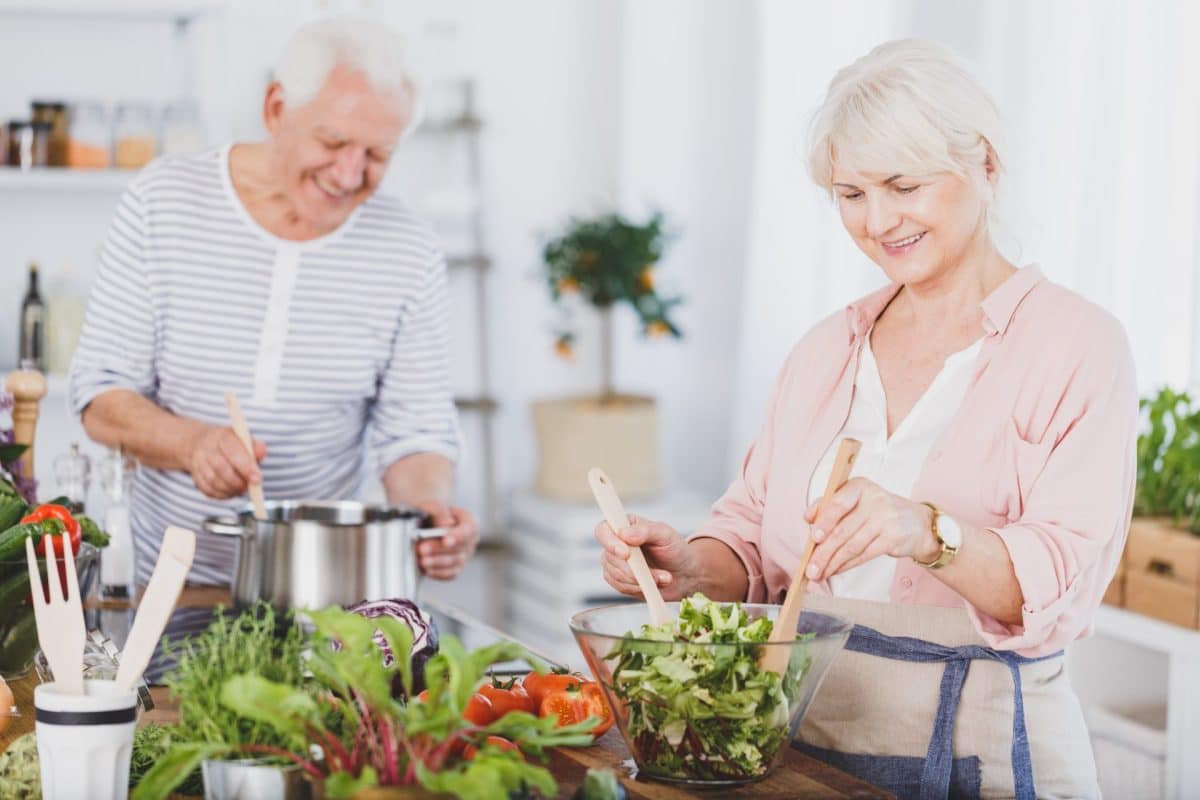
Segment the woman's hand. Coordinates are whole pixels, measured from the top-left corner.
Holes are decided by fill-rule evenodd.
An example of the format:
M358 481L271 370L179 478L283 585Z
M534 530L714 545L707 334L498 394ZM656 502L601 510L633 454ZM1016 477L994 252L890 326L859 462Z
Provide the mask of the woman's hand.
M926 563L934 560L940 552L940 545L932 531L933 512L928 506L890 493L873 482L863 478L854 478L845 483L818 514L819 501L809 506L804 518L812 524L812 537L817 544L807 569L808 579L821 580L844 572L882 555L913 558Z
M623 594L640 598L644 597L628 563L631 546L640 546L665 601L679 600L690 593L690 577L695 556L689 549L683 536L666 524L649 520L629 514L631 526L615 533L604 520L595 527L594 535L605 549L601 560L605 579L615 589Z

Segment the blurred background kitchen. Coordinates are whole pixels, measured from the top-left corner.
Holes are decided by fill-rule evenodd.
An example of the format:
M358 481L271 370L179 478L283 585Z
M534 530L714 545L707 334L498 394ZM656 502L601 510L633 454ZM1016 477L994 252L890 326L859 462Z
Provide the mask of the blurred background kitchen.
M71 493L101 515L112 501L113 458L88 441L67 409L65 375L83 317L100 245L121 190L149 159L261 136L261 95L281 46L297 25L323 15L347 11L379 16L407 34L428 95L424 123L400 147L382 191L400 192L433 223L450 258L453 293L453 370L466 448L457 500L481 519L482 551L462 578L426 588L547 647L574 651L563 621L569 613L608 598L589 533L599 514L554 478L583 416L542 422L540 450L531 408L542 399L598 393L607 363L615 390L655 401L632 422L622 446L650 468L628 487L630 510L693 528L731 477L760 422L771 382L790 345L818 319L881 283L880 275L845 235L831 203L808 181L800 156L805 124L835 70L884 40L907 36L938 38L968 57L995 96L1008 126L1008 173L1000 185L999 242L1016 264L1038 262L1049 276L1113 311L1129 331L1143 395L1200 382L1200 4L1189 2L892 0L827 3L737 0L461 0L370 2L171 0L0 0L0 227L1 371L19 365L21 317L35 263L44 341L24 345L49 376L35 450L42 497ZM1098 636L1075 648L1071 669L1089 710L1106 795L1183 797L1200 791L1200 761L1184 759L1200 742L1200 632L1200 556L1192 573L1172 575L1172 606L1186 610L1169 624L1125 608L1123 589L1099 617ZM662 296L683 298L670 312L679 339L619 304L604 316L577 302L569 337L548 288L542 249L570 220L616 210L639 222L661 209L669 232L663 254L646 278Z

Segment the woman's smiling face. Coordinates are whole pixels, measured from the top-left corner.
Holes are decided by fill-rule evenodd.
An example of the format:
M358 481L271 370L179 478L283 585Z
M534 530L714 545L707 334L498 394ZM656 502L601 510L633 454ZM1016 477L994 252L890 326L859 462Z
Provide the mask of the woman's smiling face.
M899 284L920 284L945 274L961 262L981 232L986 234L986 216L989 192L986 180L972 181L949 172L920 175L889 174L857 171L834 162L832 185L843 224L859 248L883 269L888 278Z

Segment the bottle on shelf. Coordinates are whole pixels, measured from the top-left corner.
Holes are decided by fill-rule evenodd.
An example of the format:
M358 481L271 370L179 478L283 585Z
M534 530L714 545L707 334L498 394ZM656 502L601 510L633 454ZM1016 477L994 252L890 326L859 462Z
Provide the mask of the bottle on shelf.
M20 316L19 355L18 362L21 369L44 371L45 305L38 291L38 269L35 263L30 265L27 291L22 304Z

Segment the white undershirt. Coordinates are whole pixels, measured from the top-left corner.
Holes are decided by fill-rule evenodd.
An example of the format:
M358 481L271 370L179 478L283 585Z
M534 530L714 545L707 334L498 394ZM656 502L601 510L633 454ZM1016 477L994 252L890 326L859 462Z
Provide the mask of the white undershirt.
M963 350L948 356L941 371L888 439L886 398L868 334L857 370L851 408L846 423L818 463L808 488L808 503L814 503L822 495L830 474L839 441L845 437L853 437L863 444L851 473L853 477L867 478L893 494L909 498L931 447L945 429L960 406L971 378L973 363L982 346L982 338ZM882 556L829 579L834 596L889 602L896 564L895 557Z

